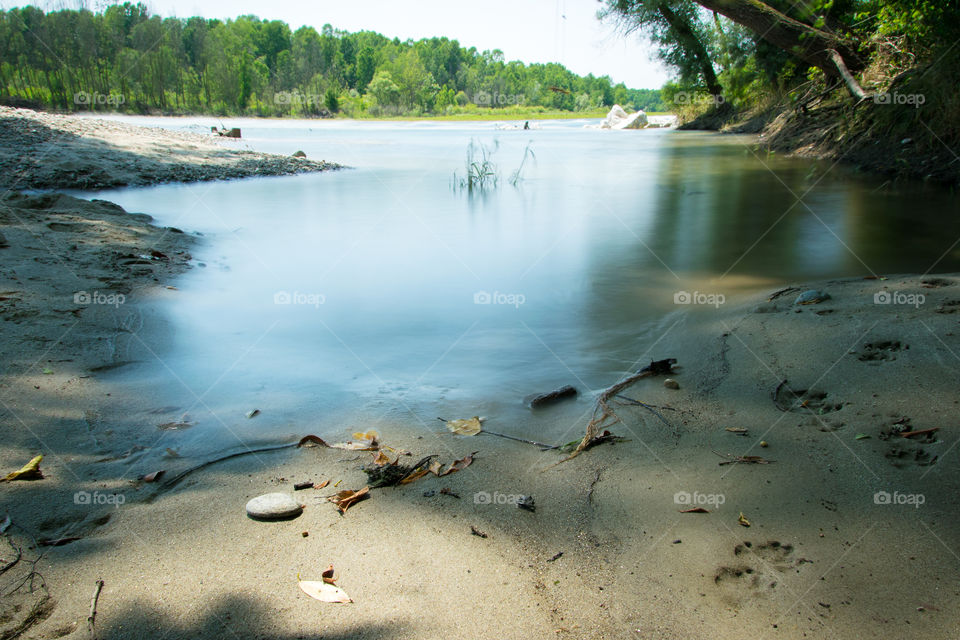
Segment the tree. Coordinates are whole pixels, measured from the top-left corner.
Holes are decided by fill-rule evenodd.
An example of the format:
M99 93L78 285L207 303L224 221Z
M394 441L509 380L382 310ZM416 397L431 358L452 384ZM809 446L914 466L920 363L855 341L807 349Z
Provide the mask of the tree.
M764 39L833 77L842 77L844 66L854 72L862 70L867 63L858 51L858 43L847 40L836 34L821 30L792 18L759 0L695 0L701 6L721 14L759 34Z

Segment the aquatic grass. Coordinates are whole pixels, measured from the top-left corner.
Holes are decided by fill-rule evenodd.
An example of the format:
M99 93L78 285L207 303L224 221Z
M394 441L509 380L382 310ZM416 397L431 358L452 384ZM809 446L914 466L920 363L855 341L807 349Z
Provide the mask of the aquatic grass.
M532 141L529 141L525 147L523 157L519 166L511 175L510 182L512 186L517 187L520 181L522 181L522 172L528 157L532 159L535 163L536 157L532 149Z
M499 181L499 174L496 166L492 159L493 154L497 149L499 144L496 140L492 149L472 139L467 148L464 176L459 176L454 172L454 183L460 190L465 189L470 193L495 188Z

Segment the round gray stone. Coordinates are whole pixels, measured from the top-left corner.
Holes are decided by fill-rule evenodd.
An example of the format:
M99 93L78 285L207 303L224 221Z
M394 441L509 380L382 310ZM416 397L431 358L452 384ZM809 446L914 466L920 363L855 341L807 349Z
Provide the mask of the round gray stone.
M290 494L276 492L258 496L250 500L246 506L246 512L251 518L268 520L289 518L298 516L302 511L302 507Z
M795 301L795 304L815 304L831 298L831 296L827 293L819 290L811 289L800 294Z

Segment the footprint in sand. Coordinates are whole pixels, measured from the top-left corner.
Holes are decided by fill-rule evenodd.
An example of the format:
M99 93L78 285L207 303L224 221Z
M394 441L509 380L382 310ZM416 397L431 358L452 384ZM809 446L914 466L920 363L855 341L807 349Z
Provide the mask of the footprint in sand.
M885 454L890 464L896 468L907 468L913 466L929 466L936 463L939 456L928 451L922 446L914 444L902 444L898 442L893 442L890 448Z
M785 411L804 413L810 413L821 415L843 409L843 403L828 399L828 392L812 389L792 389L785 382L776 389L774 396L774 400L777 407Z
M799 571L799 567L810 560L795 558L793 546L774 540L759 544L747 541L735 546L734 555L740 560L741 564L719 567L714 578L714 583L720 591L720 597L731 604L738 604L747 599L757 598L768 594L774 590L784 574L792 570Z
M857 357L861 361L876 364L886 361L892 361L896 359L896 353L903 350L909 349L909 345L903 344L899 341L879 341L865 344L862 353Z

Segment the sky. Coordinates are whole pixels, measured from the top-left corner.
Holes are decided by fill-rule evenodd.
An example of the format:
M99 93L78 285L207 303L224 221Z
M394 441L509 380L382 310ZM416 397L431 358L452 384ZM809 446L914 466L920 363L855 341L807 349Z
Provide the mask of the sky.
M264 19L281 19L295 29L306 24L319 29L326 23L346 31L370 30L403 40L439 36L459 40L460 46L502 50L507 60L519 60L525 63L542 62L559 62L577 74L609 75L615 83L623 82L630 88L659 88L668 78L668 70L651 58L649 46L636 35L621 35L612 23L600 23L595 14L605 5L598 0L484 0L480 2L459 0L327 0L142 0L153 12L163 16L223 18L252 14ZM76 6L77 2L36 0L30 4L47 9ZM81 3L94 10L113 3L101 0L88 0ZM0 2L4 8L29 4Z

